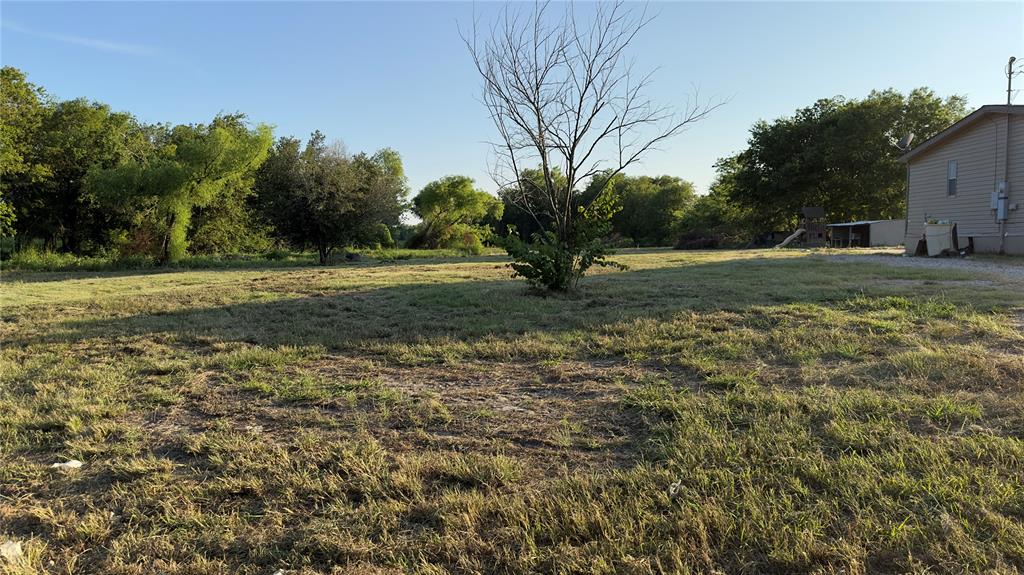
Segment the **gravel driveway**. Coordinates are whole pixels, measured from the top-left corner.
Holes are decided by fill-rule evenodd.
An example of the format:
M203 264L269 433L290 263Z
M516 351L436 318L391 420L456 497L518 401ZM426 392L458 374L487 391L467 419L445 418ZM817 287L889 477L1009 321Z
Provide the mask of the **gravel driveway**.
M906 257L882 255L844 255L824 256L828 259L836 261L879 263L896 267L943 268L966 270L974 270L980 272L998 275L1005 279L1016 282L1024 282L1024 260L1018 259L1012 262L1004 262L974 259L946 258Z

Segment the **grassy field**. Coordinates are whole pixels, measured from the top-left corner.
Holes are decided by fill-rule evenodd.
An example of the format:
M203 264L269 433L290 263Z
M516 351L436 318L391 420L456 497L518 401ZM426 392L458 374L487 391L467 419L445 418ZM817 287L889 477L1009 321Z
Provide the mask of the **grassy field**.
M25 556L4 567L13 573L213 574L342 573L1012 573L1024 572L1024 286L993 275L830 260L808 252L647 252L617 255L630 270L594 274L573 296L544 298L527 292L498 256L269 269L6 274L0 296L0 540L22 540ZM57 471L49 465L72 458L85 462L77 471Z

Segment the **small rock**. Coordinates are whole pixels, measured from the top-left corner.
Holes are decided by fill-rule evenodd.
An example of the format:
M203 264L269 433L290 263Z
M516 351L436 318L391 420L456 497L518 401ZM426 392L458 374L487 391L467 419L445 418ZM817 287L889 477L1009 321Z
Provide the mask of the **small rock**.
M285 571L283 569L279 569L272 574L273 575L285 575Z
M80 468L83 466L83 462L76 459L72 459L62 463L55 463L50 466L54 468L62 470L72 470Z
M0 557L11 563L15 563L21 560L24 555L22 549L22 545L20 541L8 540L0 546Z

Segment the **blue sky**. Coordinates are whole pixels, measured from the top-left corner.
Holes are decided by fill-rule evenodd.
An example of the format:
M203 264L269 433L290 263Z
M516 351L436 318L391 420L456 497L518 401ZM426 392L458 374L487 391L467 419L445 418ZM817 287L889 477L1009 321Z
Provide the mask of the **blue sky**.
M18 67L57 98L88 97L131 112L145 122L205 122L220 112L244 111L253 121L274 124L278 135L306 136L315 128L344 143L351 152L390 146L401 152L413 191L439 176L457 173L473 176L484 189L495 189L487 174L488 140L495 132L477 96L480 84L456 28L470 23L475 7L470 3L281 3L275 2L71 3L2 1L0 5L2 64ZM713 161L743 148L751 123L787 114L824 96L865 96L871 89L931 87L941 95L965 94L971 106L1005 102L1004 66L1010 54L1024 58L1024 1L1000 3L774 3L652 3L659 16L633 47L639 68L658 69L649 95L658 102L681 105L696 86L704 97L730 98L730 102L702 123L663 146L630 173L669 174L692 180L703 193L713 178ZM477 2L476 14L485 18L499 6Z

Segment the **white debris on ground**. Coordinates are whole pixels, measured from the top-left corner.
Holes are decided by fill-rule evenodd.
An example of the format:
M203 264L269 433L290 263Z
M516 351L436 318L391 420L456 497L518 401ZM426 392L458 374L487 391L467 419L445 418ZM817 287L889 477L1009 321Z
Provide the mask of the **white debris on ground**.
M682 489L682 484L681 480L672 483L669 487L668 494L671 499L675 499L681 493Z
M877 263L898 267L908 267L938 269L956 269L974 271L981 273L997 275L1012 281L1024 281L1024 261L1002 262L984 259L947 257L937 258L890 256L886 255L866 255L839 254L822 256L831 261Z
M62 463L55 463L50 466L60 470L72 470L80 468L83 466L83 462L76 459L72 459Z
M0 546L0 557L10 563L15 563L20 561L24 555L21 542L19 541L8 540L1 545Z

